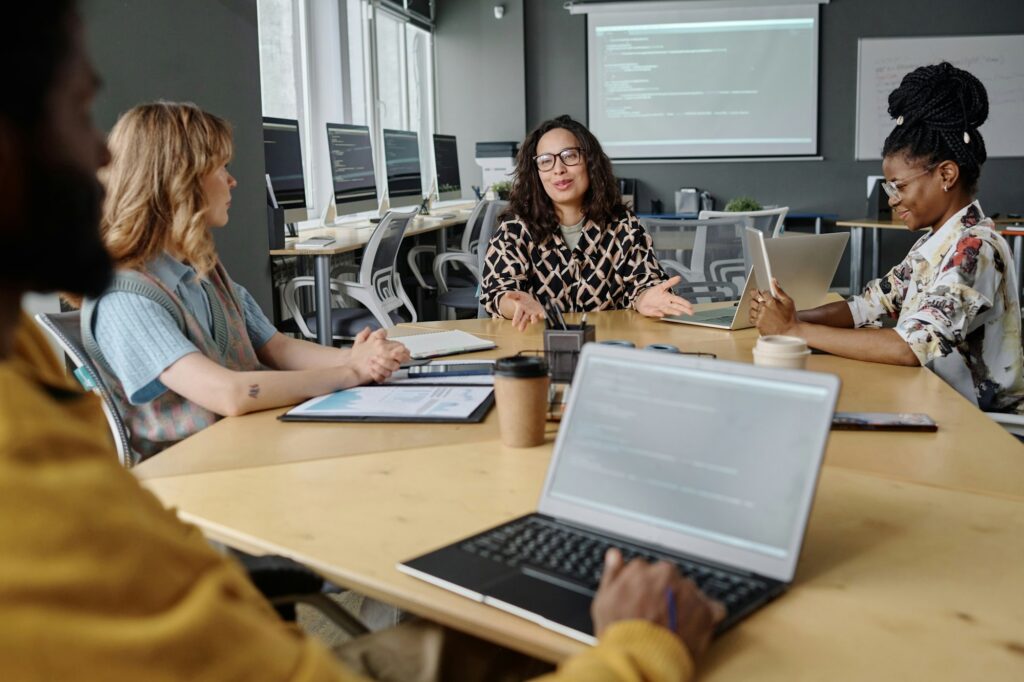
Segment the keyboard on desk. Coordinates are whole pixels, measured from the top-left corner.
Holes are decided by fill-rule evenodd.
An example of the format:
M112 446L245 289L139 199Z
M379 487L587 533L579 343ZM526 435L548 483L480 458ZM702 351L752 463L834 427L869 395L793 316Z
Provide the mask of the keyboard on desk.
M592 594L597 590L603 570L605 552L611 547L619 548L625 560L639 558L651 562L664 560L675 565L681 574L695 582L705 594L723 603L729 614L726 623L734 622L737 617L778 593L778 584L771 585L749 574L661 553L638 545L620 541L537 516L532 514L463 541L459 546L463 551L512 567L552 577L584 589Z

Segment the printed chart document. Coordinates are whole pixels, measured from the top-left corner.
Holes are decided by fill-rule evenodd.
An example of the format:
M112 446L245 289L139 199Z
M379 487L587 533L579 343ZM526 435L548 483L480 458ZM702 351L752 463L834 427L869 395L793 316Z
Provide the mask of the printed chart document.
M401 342L409 349L410 354L413 359L422 359L475 351L492 349L496 347L495 343L460 330L450 330L400 337L389 337L389 340Z
M480 421L492 402L493 387L487 386L420 386L412 385L398 386L380 385L356 387L311 399L289 411L280 419L289 421Z

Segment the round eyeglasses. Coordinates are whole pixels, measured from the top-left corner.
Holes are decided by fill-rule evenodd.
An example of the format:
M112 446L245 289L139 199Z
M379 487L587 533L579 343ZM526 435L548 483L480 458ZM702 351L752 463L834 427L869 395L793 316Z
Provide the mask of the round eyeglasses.
M539 171L544 172L552 170L555 166L556 162L556 158L560 158L562 162L565 166L574 166L579 164L582 159L582 149L579 147L568 147L555 154L550 153L537 155L533 159Z
M900 190L914 180L927 174L932 172L938 165L933 165L928 167L920 172L898 181L892 182L888 181L884 181L880 184L887 195L898 203L902 200Z

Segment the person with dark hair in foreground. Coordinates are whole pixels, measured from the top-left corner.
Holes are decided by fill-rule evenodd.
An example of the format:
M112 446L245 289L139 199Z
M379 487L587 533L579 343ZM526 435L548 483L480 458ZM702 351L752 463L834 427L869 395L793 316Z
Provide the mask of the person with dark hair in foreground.
M98 231L101 190L94 175L110 159L101 135L92 123L90 109L98 83L85 52L81 23L70 0L40 0L19 8L20 19L0 25L0 60L13 65L0 105L0 229L7 255L0 284L0 680L125 679L356 680L361 672L396 680L466 679L464 669L483 679L513 679L538 666L536 661L419 620L354 641L337 654L359 666L346 669L323 647L280 619L237 564L212 550L195 527L181 523L119 465L98 399L71 383L39 331L19 309L24 292L64 290L95 297L105 289L113 272ZM692 673L694 658L704 650L722 610L666 564L628 563L612 551L593 609L600 645L566 662L550 680L683 680ZM30 212L60 199L61 211ZM669 609L679 616L669 631Z
M988 117L988 98L984 87L974 75L945 63L921 67L908 74L889 97L889 113L896 122L883 147L884 188L889 196L889 205L911 231L926 231L902 262L846 302L833 303L797 313L790 298L781 289L777 298L764 291L756 293L749 318L762 334L786 334L805 338L810 346L849 358L902 365L928 367L984 411L1024 413L1024 383L1019 288L1009 247L975 199L981 166L988 156L979 128ZM887 315L896 321L894 329L880 329L880 319Z
M584 126L566 115L542 123L527 136L518 153L509 209L491 239L482 272L481 303L493 316L511 319L519 330L545 317L545 305L552 305L563 311L590 311L632 308L645 315L655 317L693 312L689 302L671 292L679 277L668 279L653 251L652 242L637 219L622 203L621 195L608 158L594 135Z

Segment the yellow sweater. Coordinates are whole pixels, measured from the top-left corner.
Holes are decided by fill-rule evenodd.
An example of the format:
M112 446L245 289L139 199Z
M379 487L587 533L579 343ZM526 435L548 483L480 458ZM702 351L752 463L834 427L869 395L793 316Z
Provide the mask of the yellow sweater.
M68 379L34 324L22 315L12 356L0 361L0 679L357 680L339 666L327 650L280 619L236 564L213 551L194 527L182 523L120 467L97 398L83 393ZM687 650L668 631L639 621L610 627L599 646L569 661L544 680L685 680L693 669Z

